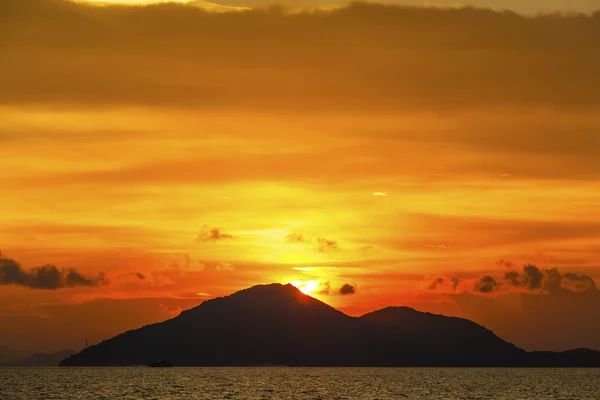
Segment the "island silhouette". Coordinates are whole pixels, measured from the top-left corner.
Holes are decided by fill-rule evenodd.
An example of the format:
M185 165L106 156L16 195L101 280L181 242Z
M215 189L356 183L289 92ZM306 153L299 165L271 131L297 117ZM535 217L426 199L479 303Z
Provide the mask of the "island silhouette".
M60 366L117 366L150 365L160 359L176 366L289 366L418 367L600 367L600 352L587 349L578 349L565 352L528 352L500 338L484 327L466 319L425 313L406 307L389 307L357 317L351 317L316 299L304 294L290 284L271 284L251 287L228 296L206 301L172 319L126 332L88 348L63 360Z

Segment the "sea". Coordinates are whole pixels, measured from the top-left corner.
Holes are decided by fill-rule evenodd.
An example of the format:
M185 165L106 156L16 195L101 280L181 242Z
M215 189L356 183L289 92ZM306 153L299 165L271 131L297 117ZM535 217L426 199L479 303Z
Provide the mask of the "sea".
M265 399L331 400L352 399L362 400L415 399L462 399L467 400L484 399L505 400L550 399L565 400L600 399L600 369L520 369L394 368L288 368L284 367L246 368L157 368L142 367L121 368L0 368L0 400L56 400L129 399L133 400L216 399L252 400Z

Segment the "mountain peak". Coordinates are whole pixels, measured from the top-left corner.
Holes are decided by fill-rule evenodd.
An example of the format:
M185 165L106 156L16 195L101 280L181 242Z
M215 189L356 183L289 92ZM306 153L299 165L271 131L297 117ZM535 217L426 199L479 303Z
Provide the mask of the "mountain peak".
M262 284L253 286L249 288L244 289L234 293L228 297L240 295L245 294L256 294L260 293L272 295L295 295L311 297L304 294L296 287L289 283L285 284L277 283L272 283L270 284Z
M268 298L269 300L276 301L295 301L303 303L314 301L321 302L316 299L302 292L296 287L289 283L285 284L275 283L265 284L253 286L249 288L241 290L223 298L235 298L242 297L248 299Z
M254 286L234 293L228 296L208 300L193 309L184 312L180 315L185 318L220 311L230 314L253 316L259 316L275 318L284 316L288 313L305 312L309 310L315 315L320 314L335 314L345 315L317 299L303 293L297 288L291 284L272 283Z

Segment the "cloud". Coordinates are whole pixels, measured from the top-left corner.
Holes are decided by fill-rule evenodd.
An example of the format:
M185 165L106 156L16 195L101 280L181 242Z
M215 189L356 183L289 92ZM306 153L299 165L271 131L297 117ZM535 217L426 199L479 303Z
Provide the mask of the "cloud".
M319 282L319 285L316 291L315 290L315 294L318 294L329 295L331 291L331 285L329 281L325 281L327 282Z
M551 293L560 291L579 292L583 292L587 291L596 292L598 291L594 280L590 276L577 274L569 272L562 274L555 268L542 270L544 282L544 290Z
M348 284L344 284L339 290L340 295L346 296L347 295L353 295L355 294L357 290L355 285L346 283Z
M168 317L170 318L174 318L178 316L183 311L181 307L179 306L178 306L174 308L168 308L170 307L161 303L158 306L159 311L164 314Z
M564 221L556 220L506 219L484 217L440 215L424 213L405 214L402 220L413 222L428 227L430 233L424 238L410 236L410 232L405 234L402 238L382 238L380 242L396 248L417 247L421 248L462 250L498 247L502 248L535 243L560 243L566 240L583 239L600 239L600 223L596 221L584 220L574 220ZM498 264L506 268L512 268L507 264Z
M286 242L291 243L306 243L307 241L302 234L295 233L291 233L287 235L286 234L285 240Z
M562 273L556 268L552 268L544 269L532 264L525 264L520 272L514 269L504 273L502 277L487 275L477 279L474 285L474 293L491 293L497 291L505 282L508 289L512 288L522 292L528 292L542 294L565 292L598 292L596 284L593 278L587 275L571 273L571 272ZM439 285L446 284L448 278L438 278L430 284L429 289L435 289ZM497 264L507 267L512 268L514 263L502 260L502 262Z
M507 268L512 269L516 266L515 265L513 262L502 259L501 259L496 262L497 265Z
M100 273L97 277L93 278L86 277L74 269L63 269L59 270L56 266L48 265L33 268L28 271L24 270L16 261L6 258L0 252L0 285L8 285L12 284L26 287L34 289L42 289L53 290L72 287L83 286L94 287L108 284L104 274Z
M491 293L498 288L499 284L495 278L491 276L484 276L477 281L474 288L475 291L481 293Z
M375 192L374 191L373 196L378 197L387 197L387 194L384 192Z
M215 266L215 270L219 272L231 272L235 270L235 269L232 263L228 262L220 262Z
M596 283L590 276L577 274L569 272L562 274L557 268L545 269L541 269L533 264L524 265L522 273L514 270L505 273L504 279L511 285L518 288L523 288L529 291L549 292L568 291L574 292L587 291L597 291Z
M444 288L448 289L449 287L452 291L456 291L460 281L456 276L447 276L445 277L437 277L433 279L427 287L430 290L436 290Z
M321 237L315 240L316 246L316 250L321 253L339 250L339 245L337 241ZM312 242L301 234L295 233L291 233L286 236L285 240L287 243L298 244L308 244Z
M466 284L461 285L461 292L467 292L474 295L495 293L506 294L514 292L537 294L544 294L564 292L596 292L600 293L593 278L589 276L567 272L563 274L556 268L544 269L532 264L526 264L520 271L512 269L499 276L490 274L482 276L460 279L455 276L442 276L436 277L428 283L427 289L449 294L456 292L461 281ZM515 266L513 262L501 260L498 264L509 268Z
M539 268L532 264L524 266L522 274L516 271L510 271L505 273L504 278L507 281L512 285L516 287L523 287L529 290L541 290L544 274Z
M337 241L331 240L324 238L319 238L316 240L317 244L317 250L320 252L325 252L339 250L339 247Z
M3 49L12 61L0 64L0 103L16 105L47 103L51 104L175 106L237 108L263 107L311 108L317 110L327 107L386 110L396 110L399 106L436 107L531 105L583 107L600 104L600 94L590 89L600 85L596 67L596 36L587 32L596 32L598 16L543 16L524 18L512 13L467 8L461 9L410 8L369 4L355 4L333 10L292 14L265 10L220 14L203 12L194 6L167 4L144 7L95 7L52 0L37 0L34 7L23 6L24 0L3 0L0 6L0 23L3 27ZM143 74L125 72L144 70Z
M595 281L590 276L584 275L579 275L572 273L565 273L562 277L561 281L562 287L568 290L576 292L587 291L597 291L597 287Z
M442 244L437 244L439 245L428 245L428 247L440 250L447 250L451 249L451 246L446 245Z
M146 279L146 276L143 274L138 272L138 273L135 274L135 275L138 279L142 280Z
M214 228L205 231L201 233L198 237L199 242L200 241L206 242L213 241L219 241L224 240L233 239L233 236L229 234L222 233L219 229ZM189 262L189 259L186 259L186 262Z

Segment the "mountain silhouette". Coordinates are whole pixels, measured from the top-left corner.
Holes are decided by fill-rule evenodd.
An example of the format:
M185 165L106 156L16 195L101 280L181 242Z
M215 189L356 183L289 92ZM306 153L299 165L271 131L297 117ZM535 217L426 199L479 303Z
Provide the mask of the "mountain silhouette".
M179 366L259 366L264 365L313 366L523 366L545 364L549 366L578 365L600 364L600 353L592 351L574 351L567 354L550 352L528 353L499 338L487 329L468 320L423 313L404 307L391 307L370 313L358 318L348 316L324 303L302 293L292 285L271 284L257 286L237 292L229 296L206 301L170 320L129 331L90 347L62 361L60 366L100 366L147 365L162 359Z
M57 366L64 359L76 353L75 351L69 349L49 354L43 353L37 353L30 356L14 364L18 366L40 367L53 366Z
M501 339L491 331L469 320L421 312L407 307L389 307L364 315L358 319L386 328L385 340L379 342L383 344L381 352L391 365L422 366L481 366L492 365L499 366L519 364L523 362L526 356L525 351Z
M0 358L0 366L16 366L39 367L44 367L57 366L64 359L76 353L74 350L64 350L53 353L37 353L33 354L22 351L18 351L0 347L0 356L4 356L4 358Z

